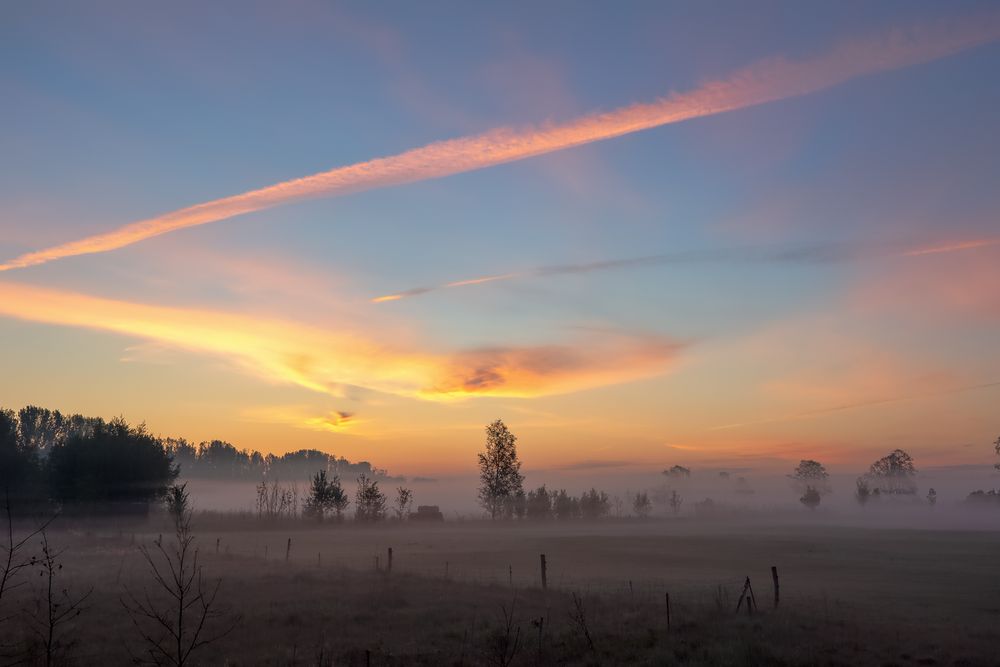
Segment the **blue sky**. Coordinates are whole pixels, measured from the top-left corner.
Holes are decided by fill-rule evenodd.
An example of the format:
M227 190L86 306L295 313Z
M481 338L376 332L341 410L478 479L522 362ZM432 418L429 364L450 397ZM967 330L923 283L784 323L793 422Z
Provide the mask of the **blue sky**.
M441 466L475 444L452 432L504 415L546 414L545 419L522 419L542 461L581 436L604 443L616 422L591 424L595 403L628 414L636 429L622 435L636 459L653 462L674 442L706 457L774 450L793 458L816 446L846 461L889 437L916 437L931 455L946 460L949 446L919 422L937 401L960 402L959 439L987 438L990 425L979 396L951 391L1000 376L994 341L1000 312L989 288L999 284L992 244L947 252L919 264L885 256L861 261L794 263L715 261L519 279L437 292L374 306L369 298L413 288L552 266L688 251L783 250L836 243L909 249L998 237L998 41L944 58L860 77L814 93L691 120L447 178L286 205L155 238L107 253L69 258L9 273L2 281L125 302L236 314L366 336L410 358L496 348L573 345L615 354L600 332L659 337L684 349L664 368L653 358L648 371L516 397L478 397L445 405L387 394L384 386L330 395L230 363L227 356L137 332L123 334L16 313L0 318L1 364L16 369L0 400L15 407L28 402L149 420L156 429L199 439L218 436L277 450L284 442L361 453L380 447L391 464L417 465L398 434L409 423L421 442L444 442ZM21 5L3 8L0 31L0 254L6 259L215 198L457 137L577 118L698 88L767 58L808 59L867 36L990 12L992 3L645 3L377 4L289 3ZM923 382L945 397L903 401L913 420L866 410L860 434L856 415L764 425L721 441L712 428L757 414L783 417L857 398L862 402L929 393ZM342 409L357 414L359 424L343 432L302 428L306 416ZM31 359L55 354L68 360L34 378ZM211 398L189 404L178 396L189 377ZM107 382L95 391L81 389L97 371ZM818 341L811 352L789 353L802 339ZM252 415L285 414L263 429Z

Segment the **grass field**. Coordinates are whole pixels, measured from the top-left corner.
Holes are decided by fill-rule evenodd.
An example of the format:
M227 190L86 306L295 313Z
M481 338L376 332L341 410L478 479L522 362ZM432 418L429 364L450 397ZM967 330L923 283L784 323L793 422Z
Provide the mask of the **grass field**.
M985 665L1000 664L1000 534L988 531L921 530L768 523L759 518L740 521L608 521L592 524L495 524L479 521L374 526L293 524L267 527L250 520L209 515L195 518L195 530L206 577L221 577L217 625L239 615L234 631L195 653L193 664L323 665L624 664L758 665L762 664ZM60 579L78 592L94 587L85 612L67 627L66 638L75 642L63 659L74 664L127 664L143 647L120 600L124 590L141 591L153 583L137 548L154 540L163 527L154 522L137 526L54 528L49 539L65 551ZM2 630L29 647L33 640L25 620L37 597L36 582L29 582L3 603L5 614L22 610ZM735 612L738 594L749 575L759 608L752 616ZM770 566L779 568L781 604L774 610ZM540 587L540 554L547 555L548 590ZM389 547L393 549L392 573L385 572ZM670 629L667 625L666 594L670 593Z

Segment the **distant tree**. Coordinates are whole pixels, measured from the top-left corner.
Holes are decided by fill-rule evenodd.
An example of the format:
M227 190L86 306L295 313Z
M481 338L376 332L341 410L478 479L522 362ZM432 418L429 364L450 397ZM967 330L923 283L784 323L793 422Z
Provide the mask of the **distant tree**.
M637 517L644 519L648 517L652 509L652 504L647 492L643 491L635 494L633 501L633 510Z
M916 470L911 456L901 449L897 449L876 461L871 465L868 476L880 494L909 495L916 493L916 484L915 480Z
M729 479L730 477L730 473L726 471L720 471L718 474L719 477L723 479Z
M598 519L607 516L611 510L611 502L607 493L602 491L600 492L593 488L591 490L582 494L579 502L580 512L583 518L590 519Z
M548 519L552 513L552 498L554 494L550 494L544 484L537 489L527 493L526 500L526 510L527 518L537 520Z
M311 482L309 492L305 502L304 511L306 515L321 521L331 512L336 512L338 519L347 503L347 496L340 484L339 479L335 475L332 479L328 477L326 470L321 470L315 473Z
M387 506L387 496L381 492L378 486L378 482L362 474L357 478L357 488L355 496L355 517L356 521L375 522L385 519Z
M172 485L167 489L164 500L165 507L169 515L175 523L190 513L190 509L189 494L186 489L187 483L177 485Z
M993 443L996 455L1000 456L1000 437L996 437L998 438ZM1000 470L1000 462L994 465L996 469Z
M25 445L19 437L17 415L11 410L0 410L0 492L17 504L19 500L23 500L39 494L32 483L39 477L39 461L37 451Z
M516 449L516 437L501 420L498 419L486 427L486 450L478 455L480 474L479 502L493 520L502 515L506 503L509 507L508 499L514 497L523 486L523 476L520 472L521 463L518 459Z
M927 496L927 500L928 504L932 507L936 504L937 500L937 492L933 487L929 489Z
M829 482L828 481L829 475L823 464L813 460L801 460L790 477L801 492L809 487L813 488L819 495L824 495L830 492Z
M965 501L966 504L974 506L984 507L992 505L1000 507L1000 491L994 490L984 491L980 489L969 494Z
M580 517L580 508L579 501L575 498L571 496L563 489L554 496L553 509L557 518L561 520L568 520Z
M619 495L615 495L612 500L613 511L616 518L621 518L623 514L624 510L624 501Z
M170 457L160 441L147 432L144 425L132 427L123 419L119 418L106 423L98 424L90 435L76 435L53 447L48 458L48 465L53 495L62 503L147 502L161 497L178 473Z
M675 516L679 514L681 507L683 504L683 499L680 495L676 490L672 490L672 491L668 499L668 504L670 507L672 512Z
M398 486L393 508L397 519L402 520L406 518L412 508L413 500L413 493L411 489L401 486Z
M811 510L815 510L819 505L821 501L821 494L815 487L807 485L804 493L800 500L800 502Z
M177 466L180 476L190 478L193 474L197 473L198 459L198 449L193 445L184 439L165 438L163 442L165 449L172 458L174 465Z
M525 518L527 511L527 498L523 489L518 489L513 496L507 500L504 511L506 515L521 519Z
M858 503L864 507L870 499L872 494L868 480L865 476L861 476L856 479L856 488L855 497Z
M689 478L691 474L690 469L680 465L675 465L670 468L663 471L664 475L671 478L678 479Z

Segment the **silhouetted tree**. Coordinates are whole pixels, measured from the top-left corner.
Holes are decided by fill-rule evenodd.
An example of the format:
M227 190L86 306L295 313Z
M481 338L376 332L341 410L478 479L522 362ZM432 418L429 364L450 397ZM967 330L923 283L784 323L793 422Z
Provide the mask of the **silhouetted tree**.
M579 501L575 498L568 495L564 488L555 494L553 508L557 518L561 520L568 520L576 518L580 515L580 510Z
M821 495L818 490L814 487L807 485L804 493L800 500L800 502L811 510L814 510L821 503Z
M15 504L38 495L39 491L34 488L39 476L39 462L37 450L25 445L18 432L18 419L15 413L9 410L0 410L0 491Z
M98 424L90 435L74 435L64 442L53 447L48 460L48 467L53 495L62 503L85 503L146 502L162 497L177 472L161 442L147 432L144 425L132 427L123 419L119 418L107 423Z
M479 502L493 520L502 514L507 500L513 497L523 486L523 477L520 473L521 463L518 459L516 449L516 437L507 427L500 418L486 427L486 450L478 455L480 474Z
M168 514L175 523L190 512L190 507L189 494L186 489L187 483L177 485L173 485L168 488L165 497L164 503Z
M602 491L600 492L593 488L591 490L582 494L579 502L580 512L583 517L589 519L597 519L605 517L610 513L611 507L610 499L607 493Z
M397 519L402 520L407 517L412 508L413 500L413 493L411 489L402 486L397 487L395 500L393 509Z
M386 515L387 498L379 489L378 482L363 474L358 477L355 499L355 517L356 521L375 522L384 519Z
M937 492L933 487L929 489L927 496L927 501L929 505L933 507L937 501Z
M861 476L856 479L856 488L855 497L858 503L863 506L867 504L871 497L871 490L867 479L865 476Z
M671 478L678 479L689 478L691 474L690 469L680 465L675 465L670 468L663 471L664 475Z
M681 507L683 503L683 499L676 490L672 490L672 491L668 499L668 503L674 515L679 514Z
M31 559L31 565L37 569L41 582L32 612L28 616L29 626L36 636L41 649L41 662L47 667L56 664L68 664L68 655L76 641L66 638L71 629L70 624L86 610L84 603L92 592L92 588L82 595L75 596L70 593L68 585L57 584L56 580L63 568L61 557L63 552L55 550L50 544L46 530L41 530L40 555Z
M828 480L829 476L824 465L814 460L801 460L798 465L790 476L796 488L802 495L799 500L810 509L814 509L820 504L822 496L830 492L830 488Z
M549 493L544 484L537 489L527 493L526 500L526 514L529 519L538 520L548 519L552 513L552 494Z
M870 468L868 476L880 494L905 495L910 495L916 492L915 476L916 472L912 457L902 449L897 449L873 463Z
M643 491L635 494L633 501L633 512L640 518L647 518L652 510L652 504L647 492Z
M1000 456L1000 437L996 437L998 438L993 443L996 455ZM1000 462L994 465L996 469L1000 470Z
M191 510L187 509L182 513L173 515L174 531L174 542L168 546L162 538L155 541L153 549L141 545L140 550L153 580L153 592L146 591L139 597L126 588L121 600L144 644L143 656L135 661L179 667L191 664L196 651L232 632L239 620L238 616L224 621L217 607L217 599L222 579L206 583L191 527Z
M329 479L325 470L320 470L313 477L308 495L305 502L304 510L305 514L320 521L324 519L329 512L336 512L338 519L347 504L347 495L342 488L338 476Z

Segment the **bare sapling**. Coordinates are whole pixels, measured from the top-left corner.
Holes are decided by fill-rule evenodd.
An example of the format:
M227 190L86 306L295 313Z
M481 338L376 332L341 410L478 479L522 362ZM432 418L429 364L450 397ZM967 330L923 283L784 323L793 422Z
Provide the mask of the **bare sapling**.
M572 597L574 608L570 613L571 619L583 635L587 642L590 651L594 652L596 649L590 632L582 597L574 592Z
M93 587L82 595L74 597L67 586L60 586L56 580L63 570L61 557L64 552L53 549L48 540L47 532L43 529L41 533L40 548L41 554L30 561L31 566L37 569L42 581L33 610L29 615L29 626L38 639L42 661L46 667L66 662L68 654L75 644L74 640L68 639L71 623L86 610L84 604L93 591Z
M139 662L180 667L191 664L194 653L229 634L239 621L238 617L225 618L217 608L221 578L207 583L194 544L195 538L191 529L191 513L184 485L171 487L168 493L167 508L174 525L174 540L168 544L161 539L151 549L145 545L139 547L153 580L153 592L146 590L139 596L127 589L121 601L142 641L143 650L140 656L132 656Z

